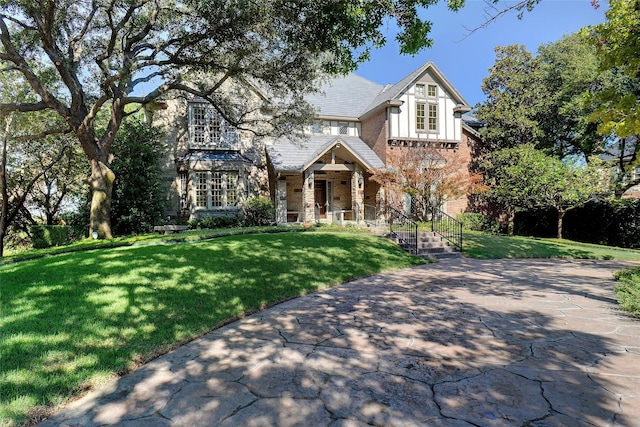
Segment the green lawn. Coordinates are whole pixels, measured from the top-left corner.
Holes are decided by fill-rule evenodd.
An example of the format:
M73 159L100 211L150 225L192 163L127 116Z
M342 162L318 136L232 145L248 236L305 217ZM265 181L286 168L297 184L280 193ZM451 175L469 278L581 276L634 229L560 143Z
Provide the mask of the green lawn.
M616 275L616 279L620 281L620 285L615 288L618 301L623 309L630 314L636 317L640 317L640 267L638 268L634 268L620 272Z
M496 235L470 231L465 231L463 235L463 250L466 256L481 259L524 258L569 258L592 259L613 259L629 261L640 261L640 251L636 250L609 247L558 239L545 239L517 236Z
M0 266L1 295L0 348L0 425L24 423L33 413L61 403L71 396L96 385L245 313L251 312L283 300L374 273L422 263L385 239L356 234L313 232L245 235L220 238L206 241L100 249L49 256Z

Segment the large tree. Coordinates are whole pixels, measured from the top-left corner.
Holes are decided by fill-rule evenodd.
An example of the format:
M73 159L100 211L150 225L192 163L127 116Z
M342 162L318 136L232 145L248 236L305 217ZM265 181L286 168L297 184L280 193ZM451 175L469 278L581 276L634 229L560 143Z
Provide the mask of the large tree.
M282 0L262 1L240 0L38 0L0 0L0 72L17 70L26 78L35 97L33 102L0 104L0 111L21 112L51 110L64 120L63 130L75 135L91 165L90 185L92 190L90 229L102 237L111 237L110 214L113 183L116 178L111 168L111 148L126 112L125 107L135 103L145 106L175 89L209 100L230 123L240 128L251 128L252 110L267 111L272 125L268 132L291 132L290 124L307 117L301 95L314 89L321 72L337 73L349 71L368 56L368 48L386 43L381 29L388 19L395 19L400 30L397 38L402 53L415 53L432 43L428 36L430 22L420 19L418 10L439 0L340 1L332 0ZM56 93L34 70L34 62L46 67L64 89L63 96ZM259 105L245 103L248 92L257 87L267 95ZM97 131L95 117L105 109L109 116L104 132ZM222 89L227 83L236 88L232 96L224 96ZM464 0L448 0L450 7L456 9L464 4Z
M617 195L621 195L627 189L640 182L640 177L633 178L633 170L640 166L640 145L637 138L640 133L640 54L640 3L635 0L609 0L610 7L606 14L606 22L585 28L580 32L586 41L592 45L600 62L600 69L609 76L607 85L596 89L589 100L599 105L592 118L599 123L599 131L604 135L611 136L613 141L608 154L617 159L617 171L614 184Z
M0 258L3 254L5 241L9 229L26 229L29 222L34 223L28 204L38 204L38 189L47 183L57 183L66 182L66 175L58 180L53 173L61 168L63 157L73 157L73 149L69 145L69 141L60 135L49 135L49 126L59 121L56 116L48 112L39 111L22 114L0 111ZM7 103L32 102L34 98L30 97L28 86L18 73L0 73L0 102ZM56 208L52 204L45 211L50 212ZM58 197L61 189L59 184L56 189ZM43 79L48 78L42 74Z
M576 155L587 161L595 154L602 152L604 140L597 130L597 123L590 118L598 105L587 101L589 91L606 84L609 76L599 71L599 62L595 54L595 49L584 41L576 32L557 41L539 46L536 59L540 64L543 87L539 95L548 99L547 108L539 113L542 136L541 146L548 149L560 158Z
M590 91L610 83L609 75L600 71L594 48L586 43L576 34L563 37L560 41L539 46L537 55L533 56L523 46L517 45L496 48L496 61L490 70L490 74L483 82L483 91L488 97L477 109L477 116L488 125L483 131L486 151L511 148L521 144L534 144L537 148L544 149L560 158L578 156L587 161L593 155L603 151L603 139L597 129L597 124L591 119L598 103L588 101Z
M546 91L539 62L522 45L496 46L496 61L490 69L490 75L483 80L482 89L487 98L476 108L476 116L487 124L483 129L483 148L488 152L506 148L512 148L526 143L538 144L544 136L541 127L541 113L549 108L549 98L543 95Z

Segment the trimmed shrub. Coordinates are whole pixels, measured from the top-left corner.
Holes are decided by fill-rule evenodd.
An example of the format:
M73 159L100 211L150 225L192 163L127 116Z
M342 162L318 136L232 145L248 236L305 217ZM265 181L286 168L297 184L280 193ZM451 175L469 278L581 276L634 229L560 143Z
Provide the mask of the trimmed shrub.
M473 231L479 231L497 234L499 231L499 225L496 219L490 216L478 213L468 212L458 214L457 220L461 222L464 230Z
M188 225L190 229L206 229L229 228L241 226L241 222L238 216L234 215L235 216L215 216L205 217L200 219L189 221L187 225Z
M270 199L263 197L251 197L244 202L242 206L242 210L245 226L260 226L272 224L275 220L275 209L273 204Z
M67 244L69 235L68 226L57 225L41 225L30 227L30 232L33 248L38 249Z

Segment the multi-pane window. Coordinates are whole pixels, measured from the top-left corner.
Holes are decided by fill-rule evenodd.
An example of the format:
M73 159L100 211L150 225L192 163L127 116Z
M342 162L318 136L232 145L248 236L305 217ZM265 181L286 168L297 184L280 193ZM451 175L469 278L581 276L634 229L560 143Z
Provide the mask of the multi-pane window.
M325 134L326 132L326 126L325 122L321 121L317 121L312 124L312 125L311 129L313 134Z
M224 120L222 116L211 105L203 103L190 103L189 108L190 148L203 149L238 149L239 141L239 134L237 129Z
M437 97L437 86L435 85L428 85L427 90L427 96L430 97Z
M341 135L348 135L349 124L345 122L340 122L338 123L339 133Z
M196 207L205 208L217 209L221 208L236 207L238 203L238 197L239 175L237 171L214 171L212 172L195 172Z
M196 207L202 207L206 208L208 205L208 184L207 172L195 172L195 197Z
M416 103L416 130L419 131L437 131L437 124L438 120L437 113L437 104L425 103L419 102L421 103Z
M428 107L428 130L431 131L436 131L437 129L437 105L435 104L429 104Z
M417 103L416 106L416 130L425 130L425 104L423 103Z
M415 96L418 97L424 97L425 95L425 85L423 84L416 84L415 87Z

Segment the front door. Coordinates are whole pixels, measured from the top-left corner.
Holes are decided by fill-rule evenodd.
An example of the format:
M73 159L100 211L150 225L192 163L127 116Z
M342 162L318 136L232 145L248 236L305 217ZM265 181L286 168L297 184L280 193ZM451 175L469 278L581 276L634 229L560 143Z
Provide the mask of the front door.
M326 218L327 191L326 182L325 180L315 180L314 183L315 193L314 198L315 196L315 203L317 208L319 208L319 218Z

